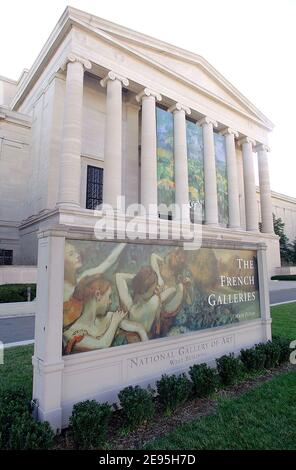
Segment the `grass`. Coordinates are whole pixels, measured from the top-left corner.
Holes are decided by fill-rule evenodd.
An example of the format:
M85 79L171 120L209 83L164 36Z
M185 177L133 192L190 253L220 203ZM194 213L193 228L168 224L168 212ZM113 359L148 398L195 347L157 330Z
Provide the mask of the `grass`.
M292 303L288 304L277 306L271 308L272 324L272 332L273 336L280 336L288 339L292 341L296 339L296 303Z
M30 397L32 393L32 365L33 345L29 345L25 346L17 347L6 349L4 351L4 364L0 366L0 390L23 387Z
M296 409L295 405L296 383L296 372L291 372L279 376L238 398L220 400L216 413L202 418L180 427L170 434L147 445L146 449L187 450L237 450L242 449L246 450L257 449L284 449L289 450L296 449Z

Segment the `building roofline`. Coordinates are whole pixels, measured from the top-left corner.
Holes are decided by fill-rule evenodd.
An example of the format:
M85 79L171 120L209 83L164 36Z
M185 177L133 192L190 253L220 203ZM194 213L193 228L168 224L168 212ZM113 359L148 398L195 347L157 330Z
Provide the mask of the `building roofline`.
M271 190L271 196L274 198L282 200L296 204L296 198L288 195ZM260 187L257 186L256 189L257 193L260 194Z
M215 79L229 92L234 96L256 116L260 119L260 124L268 130L272 130L274 126L272 122L245 97L222 75L208 62L200 55L191 52L123 26L114 23L70 6L67 6L33 64L26 77L20 85L15 97L12 102L12 109L17 109L24 100L27 94L37 80L58 47L71 29L73 25L82 27L98 34L102 32L113 34L118 39L123 38L153 49L164 52L180 60L181 59L190 63L198 65L208 73Z

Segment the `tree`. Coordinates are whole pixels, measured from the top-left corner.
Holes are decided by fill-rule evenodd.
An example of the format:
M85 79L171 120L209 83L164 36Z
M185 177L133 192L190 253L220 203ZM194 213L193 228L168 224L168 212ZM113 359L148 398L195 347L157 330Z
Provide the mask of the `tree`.
M293 242L288 244L289 250L289 258L290 262L294 265L296 265L296 237Z
M283 222L281 218L276 218L275 214L273 212L273 222L274 230L275 234L279 236L280 251L281 259L283 262L288 263L291 261L291 250L288 237L287 236L284 231L285 227L285 223ZM296 250L296 246L295 244L295 248ZM295 254L296 256L296 251Z

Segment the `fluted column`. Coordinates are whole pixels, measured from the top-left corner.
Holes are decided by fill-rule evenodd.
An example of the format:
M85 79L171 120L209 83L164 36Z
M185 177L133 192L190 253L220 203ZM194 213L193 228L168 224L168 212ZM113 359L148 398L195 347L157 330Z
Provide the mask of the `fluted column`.
M87 60L81 58L71 54L67 59L64 69L66 69L66 84L64 113L62 151L60 161L59 191L57 204L60 206L66 206L75 208L80 207L81 166L81 145L82 123L83 93L83 89L84 69L91 69L91 63Z
M170 107L168 111L173 112L174 118L174 151L175 173L175 202L178 206L184 223L190 223L189 191L188 186L188 175L187 152L186 125L186 114L191 114L191 110L187 107L179 103L177 103Z
M103 194L103 204L110 204L115 210L117 207L117 197L122 196L122 110L122 84L127 87L130 83L127 79L111 71L100 82L101 86L107 88L106 107L105 143L104 160L104 171Z
M269 149L266 145L260 144L254 149L257 153L258 159L259 184L260 188L260 203L261 207L262 229L262 233L273 233L274 231L273 225L272 208L271 195L269 173L269 169L267 151L268 153Z
M256 195L255 175L254 171L253 156L253 146L255 145L255 141L247 137L245 137L239 141L239 142L242 147L243 164L244 182L245 202L246 220L246 231L252 231L257 232L259 229L258 222L258 213Z
M161 101L161 95L147 88L146 88L136 96L137 101L142 104L141 142L141 203L145 208L147 214L152 217L158 217L157 202L157 149L156 126L156 100Z
M216 226L218 225L218 210L217 189L216 168L215 155L214 138L213 127L217 127L217 122L207 117L204 117L197 123L202 126L203 134L204 158L204 172L205 194L205 224Z
M220 133L225 136L226 155L227 167L228 195L229 222L229 227L235 229L240 228L240 216L239 199L238 180L237 163L236 158L235 141L235 137L238 137L238 133L234 130L230 128L226 128Z

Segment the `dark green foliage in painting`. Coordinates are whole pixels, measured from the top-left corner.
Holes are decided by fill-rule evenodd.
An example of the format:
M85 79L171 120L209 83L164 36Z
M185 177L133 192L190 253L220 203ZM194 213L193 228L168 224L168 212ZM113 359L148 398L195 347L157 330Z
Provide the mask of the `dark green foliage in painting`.
M174 151L173 117L173 114L167 111L157 107L156 113L157 121L157 165L158 187L158 204L164 204L169 205L175 203L175 196Z
M189 199L192 206L195 203L201 203L202 220L204 220L204 174L203 151L203 143L202 128L189 120L186 120L186 134L187 144L188 166L188 175L189 195Z
M227 171L226 156L225 141L225 137L218 134L214 133L215 150L216 160L216 166L217 188L218 207L219 223L224 225L228 225L228 188Z
M144 389L139 386L130 386L125 388L119 392L118 396L123 413L125 418L126 424L129 428L140 425L146 423L152 419L155 412L155 407L152 392L149 390Z

